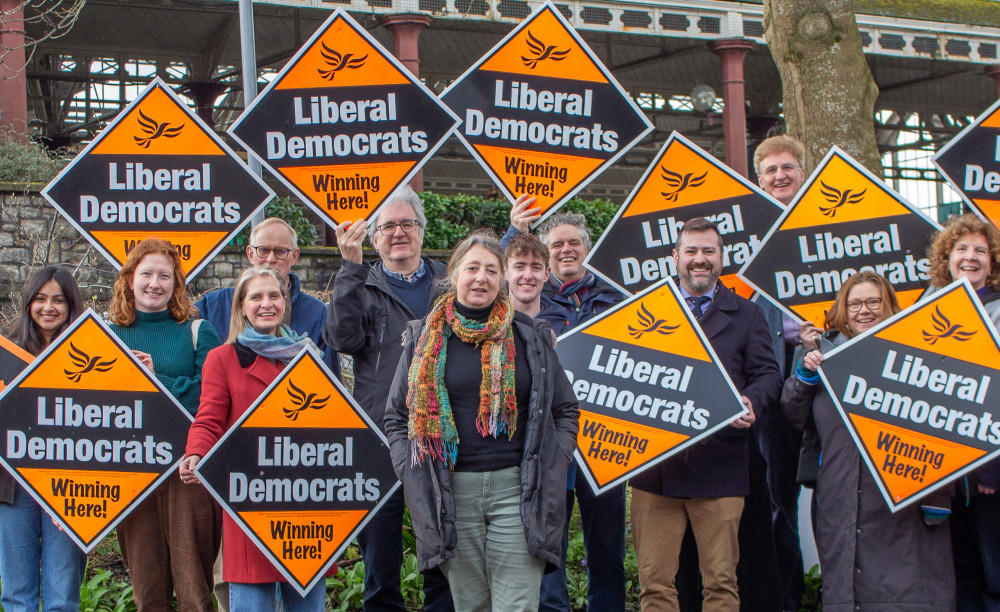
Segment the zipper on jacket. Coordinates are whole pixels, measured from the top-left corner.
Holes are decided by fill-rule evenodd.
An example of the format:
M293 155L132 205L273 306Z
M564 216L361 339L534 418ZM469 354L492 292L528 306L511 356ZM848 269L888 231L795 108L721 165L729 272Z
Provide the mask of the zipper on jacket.
M381 358L381 351L384 338L384 333L387 325L387 321L383 320L381 324L379 338L378 346L378 350L375 367L375 372L378 372L379 367Z

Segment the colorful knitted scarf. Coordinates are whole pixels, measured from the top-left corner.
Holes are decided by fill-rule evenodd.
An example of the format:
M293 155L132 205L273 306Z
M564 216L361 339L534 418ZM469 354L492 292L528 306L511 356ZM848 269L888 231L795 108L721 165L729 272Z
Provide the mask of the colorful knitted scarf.
M480 390L480 403L476 421L476 429L483 437L505 433L511 438L516 427L517 411L515 392L515 346L512 327L513 309L508 297L497 298L486 322L471 321L455 310L456 294L451 292L439 298L426 318L423 330L417 342L408 375L408 390L406 402L409 411L408 436L411 441L411 461L414 466L427 457L444 461L450 470L455 467L459 440L444 378L448 339L454 333L463 341L481 347L482 379Z
M596 276L592 273L588 271L584 277L575 281L564 282L555 275L550 273L550 281L557 289L557 294L570 300L575 308L579 309L582 303L581 296L591 287L596 283Z

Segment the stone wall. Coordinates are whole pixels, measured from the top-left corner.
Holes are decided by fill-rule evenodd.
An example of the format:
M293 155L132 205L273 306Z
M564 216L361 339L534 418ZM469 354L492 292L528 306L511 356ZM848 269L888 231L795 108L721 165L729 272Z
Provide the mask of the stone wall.
M0 314L6 320L14 311L19 300L20 289L32 271L47 264L63 264L73 271L85 300L100 307L109 302L117 271L58 211L34 190L26 190L24 185L0 184ZM334 247L310 247L302 249L294 270L301 280L304 289L325 299L333 287L333 279L339 266L339 250ZM194 296L220 287L231 286L247 263L242 247L227 246L188 284ZM431 258L446 259L450 254L446 251L432 251L427 253ZM375 258L375 253L366 249L365 259Z

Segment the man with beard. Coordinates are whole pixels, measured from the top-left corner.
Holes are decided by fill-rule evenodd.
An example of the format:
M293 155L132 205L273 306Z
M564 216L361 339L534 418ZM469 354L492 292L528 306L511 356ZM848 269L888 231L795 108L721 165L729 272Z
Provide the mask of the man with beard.
M715 224L701 217L688 221L681 230L673 255L678 270L680 291L750 412L734 420L730 427L631 479L633 490L631 514L640 578L640 602L644 612L673 611L679 609L675 582L684 535L689 523L696 541L703 584L702 597L704 610L735 612L741 609L735 570L739 559L738 531L745 497L749 493L747 429L755 422L756 412L777 400L782 382L761 308L726 288L719 280L722 267L723 240Z

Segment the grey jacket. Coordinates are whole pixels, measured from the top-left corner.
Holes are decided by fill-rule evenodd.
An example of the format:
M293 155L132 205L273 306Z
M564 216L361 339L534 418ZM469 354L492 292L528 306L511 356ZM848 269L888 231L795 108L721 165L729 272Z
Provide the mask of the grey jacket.
M387 397L402 350L401 337L408 322L416 318L408 306L394 294L385 277L382 262L357 264L344 260L336 276L334 291L331 298L324 335L325 342L336 351L352 356L354 360L354 398L378 426L382 427ZM435 280L444 276L446 267L443 263L423 258ZM441 293L436 283L431 292L428 308Z
M530 412L527 423L524 454L520 466L521 485L520 510L529 552L533 556L545 561L549 570L559 566L565 513L566 472L575 446L578 428L579 406L552 344L552 333L548 323L516 312L513 325L528 347L527 358L531 372ZM426 460L416 465L411 465L410 444L407 431L408 411L406 406L407 376L416 341L423 329L423 321L413 321L407 329L403 354L399 362L386 409L385 423L394 469L404 486L405 499L410 511L416 539L419 569L423 571L454 557L457 538L455 527L455 503L451 488L450 472L441 462Z
M804 383L793 374L785 383L780 403L790 422L800 428L811 418L821 439L822 459L815 490L816 516L815 534L823 578L822 604L824 612L896 612L906 610L929 612L947 612L955 608L955 585L950 532L948 524L929 527L924 524L920 503L907 506L894 514L890 512L825 387L821 384L811 385ZM948 495L939 491L927 495L925 503L948 507ZM844 343L843 335L834 337L835 346Z

